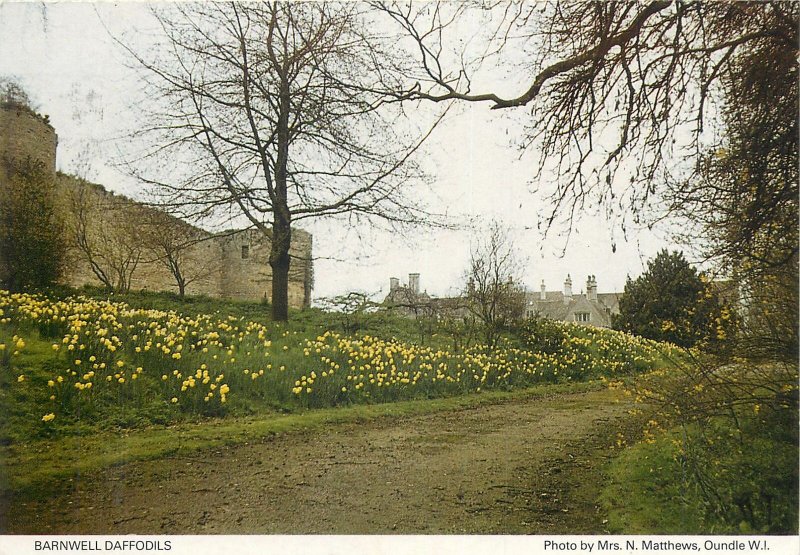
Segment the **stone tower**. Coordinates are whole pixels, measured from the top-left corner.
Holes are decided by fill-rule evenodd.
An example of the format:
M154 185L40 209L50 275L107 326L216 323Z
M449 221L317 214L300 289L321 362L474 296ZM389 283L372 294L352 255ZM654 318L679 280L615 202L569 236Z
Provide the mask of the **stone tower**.
M46 119L29 108L12 103L0 104L0 162L3 162L3 174L5 174L6 163L14 160L21 161L28 157L42 162L47 170L55 175L56 167L56 152L58 139L54 129Z

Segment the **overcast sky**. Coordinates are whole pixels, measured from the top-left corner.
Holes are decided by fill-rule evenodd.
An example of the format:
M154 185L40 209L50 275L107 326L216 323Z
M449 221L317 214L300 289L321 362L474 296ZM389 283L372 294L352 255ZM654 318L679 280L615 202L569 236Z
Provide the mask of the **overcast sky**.
M16 78L30 94L41 113L48 114L59 137L57 164L60 171L79 174L112 190L135 198L143 195L139 186L109 163L117 156L119 136L136 125L140 99L136 73L126 65L126 58L110 38L105 27L134 34L149 27L146 3L104 4L58 3L49 5L0 3L0 76ZM626 237L603 217L585 213L575 227L567 245L557 229L545 239L536 227L539 214L548 213L549 205L535 192L542 184L532 183L534 156L520 156L513 139L526 110L501 114L485 105L463 105L452 111L427 146L429 167L435 172L435 183L423 198L434 212L458 213L483 220L498 219L508 226L517 248L527 260L523 277L527 285L536 291L543 279L550 290L560 289L568 272L572 277L574 290L582 291L588 274L596 274L599 292L621 291L627 275L639 276L647 259L668 245L667 232L640 232ZM390 275L407 282L407 273L421 273L421 287L440 296L459 289L474 236L473 230L417 232L414 237L397 237L387 234L357 230L364 238L357 251L368 255L354 261L343 261L355 251L341 247L358 240L355 232L348 233L323 224L306 228L314 234L315 298L355 290L376 293L387 290ZM498 80L507 73L498 69Z

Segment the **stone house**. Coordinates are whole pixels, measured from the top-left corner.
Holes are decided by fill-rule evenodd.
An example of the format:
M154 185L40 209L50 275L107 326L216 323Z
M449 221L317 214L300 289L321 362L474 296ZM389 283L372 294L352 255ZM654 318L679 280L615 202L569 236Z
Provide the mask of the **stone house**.
M574 294L572 290L572 280L568 274L562 291L547 291L543 281L539 292L534 293L527 290L525 296L525 318L542 318L607 328L611 327L611 316L619 313L619 298L622 293L598 293L596 278L590 275L587 279L586 293ZM407 284L401 284L399 278L391 277L389 291L384 300L382 305L408 317L434 315L462 318L469 314L466 300L463 296L438 298L430 296L426 291L420 291L420 273L410 273Z
M547 291L543 280L540 286L540 291L526 293L526 316L568 322L573 322L605 328L611 327L611 316L619 313L619 299L622 293L598 293L595 275L588 276L585 293L574 294L572 288L572 281L569 273L565 280L563 289L559 291Z

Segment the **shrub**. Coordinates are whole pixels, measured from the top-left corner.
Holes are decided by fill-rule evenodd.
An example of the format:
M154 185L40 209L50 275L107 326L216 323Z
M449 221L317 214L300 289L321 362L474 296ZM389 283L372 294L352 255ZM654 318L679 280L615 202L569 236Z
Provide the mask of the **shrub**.
M46 287L55 283L61 273L65 255L63 236L63 222L56 208L54 193L54 184L41 162L29 158L21 162L4 160L6 173L10 176L7 185L0 187L0 279L10 291Z

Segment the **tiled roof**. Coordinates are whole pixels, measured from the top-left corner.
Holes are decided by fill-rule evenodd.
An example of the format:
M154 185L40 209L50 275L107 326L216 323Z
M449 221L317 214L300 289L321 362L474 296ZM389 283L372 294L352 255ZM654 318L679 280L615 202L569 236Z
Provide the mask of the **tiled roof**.
M590 300L585 294L576 294L567 299L562 291L550 291L545 293L546 300L540 300L540 292L528 292L526 296L527 309L528 313L553 320L564 321L576 321L576 313L589 313L589 319L588 324L600 327L611 327L611 315L619 312L619 294L615 293L598 294L598 300Z

